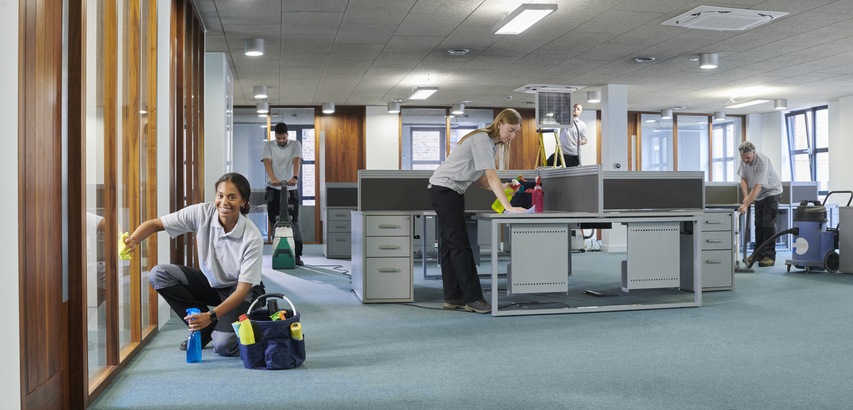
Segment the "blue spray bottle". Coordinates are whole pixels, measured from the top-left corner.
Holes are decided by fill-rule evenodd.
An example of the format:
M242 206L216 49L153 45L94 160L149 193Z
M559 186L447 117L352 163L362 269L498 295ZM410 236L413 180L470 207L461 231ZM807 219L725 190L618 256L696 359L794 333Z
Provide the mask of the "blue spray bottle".
M191 331L187 341L187 363L196 363L201 362L201 336L199 331ZM202 313L198 308L191 308L186 310L188 315L193 315Z

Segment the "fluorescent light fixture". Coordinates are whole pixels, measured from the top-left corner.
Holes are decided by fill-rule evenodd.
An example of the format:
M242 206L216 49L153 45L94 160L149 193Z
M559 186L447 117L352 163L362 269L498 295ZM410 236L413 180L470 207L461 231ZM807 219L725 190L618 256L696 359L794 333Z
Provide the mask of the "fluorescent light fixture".
M244 54L248 56L260 56L264 54L264 39L244 39Z
M335 104L330 102L331 103L323 103L322 106L322 112L325 114L331 114L335 112Z
M771 100L763 99L750 98L750 99L743 100L739 102L733 102L729 103L724 106L726 108L740 108L766 103Z
M413 92L408 98L410 100L424 100L428 98L433 94L438 91L438 87L416 87Z
M557 4L532 4L528 3L520 6L508 15L496 25L492 28L492 34L511 35L516 35L521 33L548 15L557 10Z
M601 101L601 92L599 91L591 91L587 92L587 102L592 103L597 103Z
M726 113L723 111L718 111L714 113L714 120L717 121L722 121L726 119Z
M451 113L455 115L460 115L464 114L464 108L465 108L464 104L453 104L451 109Z
M774 108L777 110L782 110L787 109L787 99L775 99L774 102Z
M388 112L388 113L395 114L400 112L400 103L398 102L390 102L387 104Z
M700 68L705 69L714 69L718 67L718 55L711 53L704 53L700 55L699 61L700 63Z
M259 99L263 99L268 98L268 87L266 86L254 86L253 89L254 98Z
M661 110L661 119L671 119L672 117L672 110L670 109L663 109L665 110Z
M257 112L261 114L265 114L269 112L269 104L265 102L260 102L256 104Z

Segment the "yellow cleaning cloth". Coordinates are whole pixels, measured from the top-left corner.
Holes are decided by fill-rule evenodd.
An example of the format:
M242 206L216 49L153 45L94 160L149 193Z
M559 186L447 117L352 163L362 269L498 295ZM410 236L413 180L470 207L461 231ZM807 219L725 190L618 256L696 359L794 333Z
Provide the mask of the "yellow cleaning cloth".
M118 251L120 259L125 260L129 260L133 258L129 253L125 245L125 239L130 235L126 231L119 240L118 243Z

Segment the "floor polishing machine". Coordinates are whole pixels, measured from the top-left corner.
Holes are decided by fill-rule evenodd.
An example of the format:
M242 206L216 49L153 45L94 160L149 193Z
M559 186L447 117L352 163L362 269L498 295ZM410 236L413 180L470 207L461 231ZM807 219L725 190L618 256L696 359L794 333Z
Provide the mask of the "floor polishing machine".
M841 193L851 194L847 206L853 201L853 191L833 191L828 193L823 202L815 200L805 200L801 202L794 212L792 228L778 233L767 240L753 251L753 256L744 261L748 268L752 266L756 255L767 246L775 246L775 240L782 235L789 234L794 235L791 259L786 260L787 271L790 272L792 266L803 270L807 273L813 270L823 270L833 273L839 271L839 227L843 224L839 223L837 228L828 227L826 201L832 194Z
M289 218L288 205L288 190L282 187L280 197L280 214L274 228L272 267L274 269L296 269L295 245L293 231L293 225Z

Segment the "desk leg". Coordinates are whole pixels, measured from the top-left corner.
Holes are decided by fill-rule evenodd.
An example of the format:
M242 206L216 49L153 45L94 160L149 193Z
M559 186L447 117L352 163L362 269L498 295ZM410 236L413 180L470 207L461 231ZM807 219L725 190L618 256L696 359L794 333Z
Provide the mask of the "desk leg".
M501 224L497 219L491 219L491 253L492 275L491 291L492 295L491 300L491 312L492 316L497 316L498 310L498 248L499 236Z

